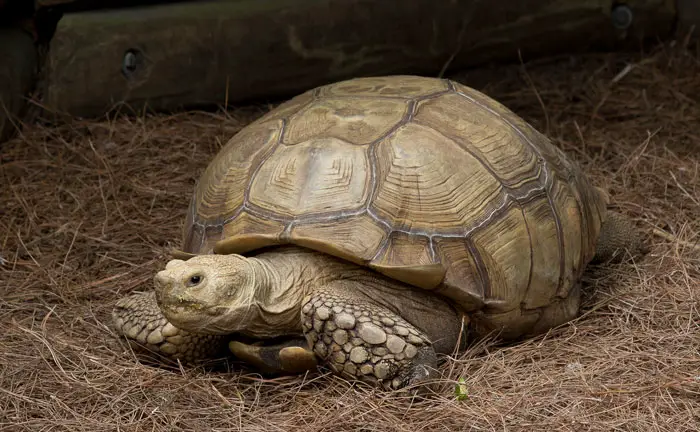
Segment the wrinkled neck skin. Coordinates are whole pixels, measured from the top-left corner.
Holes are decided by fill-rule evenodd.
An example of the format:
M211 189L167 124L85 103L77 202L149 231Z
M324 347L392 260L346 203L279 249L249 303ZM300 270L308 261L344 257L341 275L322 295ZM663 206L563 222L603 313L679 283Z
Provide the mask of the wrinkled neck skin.
M230 311L226 314L230 319L230 327L238 333L257 338L267 338L302 334L301 310L304 297L312 292L313 288L339 278L346 277L353 273L353 265L346 264L318 253L290 247L277 249L247 258L254 275L254 298L250 308L242 312Z
M297 335L302 334L301 313L305 296L312 294L315 288L322 287L332 281L341 280L353 280L361 283L353 285L347 294L350 301L354 298L373 303L394 312L427 334L438 352L450 353L458 342L466 343L466 335L460 334L463 315L444 299L432 293L381 276L363 267L303 248L287 247L264 252L248 259L255 276L255 298L252 306L247 313L256 315L242 316L238 314L229 314L239 328L238 333L257 338Z

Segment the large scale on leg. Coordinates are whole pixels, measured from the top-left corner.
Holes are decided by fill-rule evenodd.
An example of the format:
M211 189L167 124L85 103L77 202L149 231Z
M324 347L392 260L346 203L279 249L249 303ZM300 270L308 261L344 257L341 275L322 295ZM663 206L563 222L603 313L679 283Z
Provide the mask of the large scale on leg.
M624 217L609 217L606 194L592 186L580 169L544 136L505 107L477 91L448 80L410 76L392 76L354 79L324 86L297 96L246 127L229 141L210 164L197 185L186 220L182 254L193 258L160 273L156 278L157 307L171 324L188 331L215 334L239 333L258 338L304 335L311 351L334 370L346 376L397 388L433 377L419 371L435 367L435 353L451 352L463 329L474 339L496 331L507 340L538 333L574 318L578 313L580 275L599 250L609 254L624 246L635 252L640 244ZM234 343L241 357L254 358L254 351Z

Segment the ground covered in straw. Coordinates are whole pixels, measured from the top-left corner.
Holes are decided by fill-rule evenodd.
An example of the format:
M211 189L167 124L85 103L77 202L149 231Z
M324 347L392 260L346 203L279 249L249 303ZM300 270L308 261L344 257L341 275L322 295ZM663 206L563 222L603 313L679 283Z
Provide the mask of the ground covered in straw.
M57 128L34 127L2 147L0 209L0 430L109 430L388 431L437 430L692 431L700 425L700 113L700 57L697 50L665 47L644 55L593 55L561 58L457 76L497 98L547 133L588 171L596 184L608 189L619 209L634 218L649 240L652 250L644 259L591 270L587 275L583 317L546 335L509 346L480 343L461 356L444 360L441 370L445 379L435 395L415 399L349 383L322 370L304 377L264 378L236 363L212 368L161 366L141 362L110 329L110 311L115 300L135 290L148 290L153 273L167 261L166 248L177 244L193 182L219 147L247 122L265 112L262 106L216 114L195 113L74 123ZM454 382L462 377L467 397L455 398Z

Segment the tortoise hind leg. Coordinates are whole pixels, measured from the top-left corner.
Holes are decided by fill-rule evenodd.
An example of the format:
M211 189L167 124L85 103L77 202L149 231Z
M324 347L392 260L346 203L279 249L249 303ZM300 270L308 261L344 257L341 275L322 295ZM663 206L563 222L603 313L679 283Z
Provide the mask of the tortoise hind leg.
M607 217L601 228L593 262L618 261L622 259L626 249L633 256L639 256L647 251L641 236L639 232L630 219L623 215L612 211L608 211Z
M424 390L429 381L437 376L437 356L431 342L424 333L390 310L361 295L362 288L360 281L340 280L317 288L302 301L302 322L304 333L315 354L335 372L351 380L359 380L374 385L378 384L387 389L397 389L415 385L418 391Z

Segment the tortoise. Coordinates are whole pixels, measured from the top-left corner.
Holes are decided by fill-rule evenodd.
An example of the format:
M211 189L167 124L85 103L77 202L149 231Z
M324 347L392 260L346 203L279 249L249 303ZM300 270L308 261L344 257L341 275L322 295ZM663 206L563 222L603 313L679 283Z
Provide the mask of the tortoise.
M127 338L173 357L189 360L205 357L224 341L237 356L266 371L295 373L323 364L344 377L392 389L424 385L437 376L437 355L460 350L469 342L492 334L505 341L534 336L579 316L581 275L589 262L611 260L642 251L642 240L629 219L608 209L610 199L604 191L592 185L579 166L525 120L485 94L452 80L408 75L357 78L324 85L294 97L239 131L216 155L197 182L184 225L183 248L154 278L155 292L134 294L116 303L114 325ZM243 342L238 336L262 343Z

